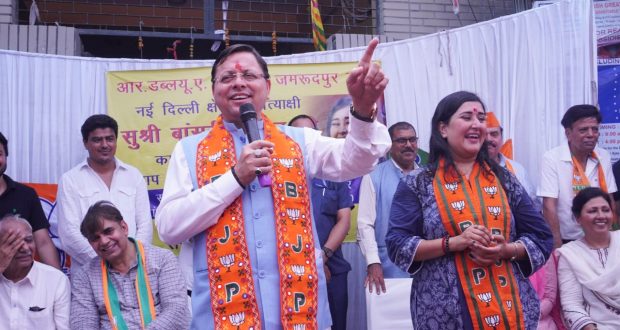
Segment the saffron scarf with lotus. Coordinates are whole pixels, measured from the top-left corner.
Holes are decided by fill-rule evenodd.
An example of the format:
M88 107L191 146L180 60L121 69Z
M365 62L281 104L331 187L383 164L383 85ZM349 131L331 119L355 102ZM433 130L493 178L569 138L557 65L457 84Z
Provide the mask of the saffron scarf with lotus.
M316 316L318 305L318 273L316 267L315 247L312 226L310 200L302 152L298 144L282 132L265 116L261 114L264 125L264 139L275 144L271 157L273 162L271 191L273 196L275 225L277 244L277 255L280 277L280 299L282 327L286 329L300 328L317 329ZM223 213L216 224L206 230L206 251L211 293L211 304L216 329L261 329L261 318L255 291L244 223L242 199L240 195ZM209 133L198 145L196 163L198 186L202 187L230 170L236 163L235 147L233 137L225 128L221 115Z
M462 177L452 165L446 173L444 169L445 159L440 159L433 183L434 192L443 225L451 237L458 236L471 225L482 225L490 229L494 235L502 235L509 242L511 217L507 197L500 182L486 164L484 170L476 161L469 178ZM518 286L514 276L512 263L506 260L501 260L487 267L476 264L467 250L454 253L454 260L474 329L525 329L523 312L521 308Z
M587 187L590 187L590 183L587 176L578 160L572 155L573 173L573 177L572 182L573 192L575 196L580 190L582 190ZM599 184L601 189L605 192L607 192L607 187L605 177L600 160L596 153L592 150L591 157L597 160L597 172Z
M129 238L130 241L135 245L137 257L137 273L135 281L136 294L138 299L142 329L146 329L150 322L155 319L156 315L155 306L148 276L147 266L147 262L142 242ZM109 279L109 271L107 263L101 258L102 281L104 301L107 314L111 325L114 330L127 330L129 329L122 315L118 298L118 294L113 284Z

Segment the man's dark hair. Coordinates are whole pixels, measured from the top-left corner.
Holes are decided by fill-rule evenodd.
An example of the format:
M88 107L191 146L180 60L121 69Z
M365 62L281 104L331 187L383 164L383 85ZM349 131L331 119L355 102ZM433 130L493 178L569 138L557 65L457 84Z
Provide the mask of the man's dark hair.
M109 201L98 201L89 208L80 226L80 230L83 236L87 238L90 242L96 232L102 229L104 219L119 223L124 220L119 210Z
M602 118L599 110L595 106L586 104L581 105L576 105L569 108L564 115L561 121L562 126L566 129L568 128L572 128L573 123L583 118L594 117L599 124L602 120Z
M392 138L393 140L394 132L397 130L408 130L410 129L414 131L415 133L415 129L412 124L411 124L407 122L401 121L402 122L398 122L390 126L388 130L391 139Z
M110 128L114 131L115 137L119 138L118 137L118 125L116 121L111 117L107 115L103 114L96 114L98 115L93 115L86 119L86 120L81 127L81 132L84 142L88 141L88 137L91 132L97 129L101 129Z
M235 53L242 52L246 52L250 53L255 57L263 72L263 76L266 80L270 78L266 62L254 47L250 45L244 44L236 44L227 48L220 52L212 66L211 75L211 82L215 84L218 66L230 56Z
M301 114L294 117L288 122L287 126L292 126L292 125L296 120L303 119L307 119L311 121L314 129L317 129L317 124L315 120L310 116L305 114Z
M5 156L8 156L9 154L8 145L8 141L4 135L0 132L0 143L4 148L4 152Z

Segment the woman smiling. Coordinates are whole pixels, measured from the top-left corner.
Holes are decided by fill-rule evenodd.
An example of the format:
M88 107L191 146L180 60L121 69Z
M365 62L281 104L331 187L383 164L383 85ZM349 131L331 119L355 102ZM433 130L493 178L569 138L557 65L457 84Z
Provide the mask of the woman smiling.
M399 267L412 275L411 312L414 329L536 329L539 316L539 301L526 277L543 265L549 256L552 245L551 233L539 210L535 207L525 190L511 173L488 158L486 142L486 110L478 95L467 92L456 92L439 101L432 120L429 164L415 171L399 184L393 200L386 242L390 258Z
M613 216L610 196L599 188L585 188L578 193L573 201L572 212L585 233L583 238L566 244L559 249L560 257L558 265L558 273L562 310L570 330L582 329L586 330L599 329L620 329L620 273L620 231L610 232Z

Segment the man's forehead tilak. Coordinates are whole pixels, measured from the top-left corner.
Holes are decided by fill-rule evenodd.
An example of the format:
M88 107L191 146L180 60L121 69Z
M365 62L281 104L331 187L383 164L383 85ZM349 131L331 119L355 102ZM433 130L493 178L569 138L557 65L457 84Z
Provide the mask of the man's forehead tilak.
M238 62L236 62L235 65L235 69L239 72L243 71L244 69L242 65Z

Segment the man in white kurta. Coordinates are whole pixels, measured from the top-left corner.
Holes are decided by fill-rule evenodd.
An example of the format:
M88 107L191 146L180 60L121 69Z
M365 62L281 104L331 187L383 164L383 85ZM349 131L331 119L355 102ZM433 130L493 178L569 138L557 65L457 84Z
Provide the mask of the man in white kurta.
M86 120L82 127L83 144L89 153L87 159L62 175L59 183L57 199L59 236L63 246L63 250L71 256L73 269L81 267L97 255L80 231L80 225L89 207L98 201L105 200L112 202L122 213L129 228L129 236L147 243L152 242L152 221L146 183L141 173L134 167L123 162L115 157L118 126L114 119L106 115L93 115Z
M210 282L218 280L209 271L206 252L206 231L224 219L222 215L239 197L242 202L243 225L253 284L259 315L259 321L264 329L280 329L284 326L281 315L280 277L274 208L274 199L270 187L261 187L256 176L271 173L272 167L269 149L274 148L274 144L265 140L250 142L242 129L239 107L250 102L259 114L258 130L263 137L265 124L260 116L270 91L271 83L265 62L251 45L235 45L220 54L212 69L213 94L217 105L221 112L222 128L230 137L235 150L236 165L202 186L197 185L196 170L197 146L208 142L208 132L181 140L171 155L162 199L156 215L156 222L160 236L167 244L177 244L189 239L193 240L194 270L194 283L192 295L193 312L192 329L214 329L216 321L214 315L222 312L213 310ZM343 181L368 173L389 147L390 143L386 128L375 121L375 113L372 106L387 84L382 72L370 59L377 41L373 40L359 67L353 70L347 84L353 97L351 131L345 140L321 136L320 132L307 128L281 126L277 129L297 144L302 153L307 187L313 177L336 181ZM318 301L315 321L319 330L331 326L321 254L314 225L311 232L315 243ZM367 81L355 79L369 74L373 75ZM232 315L229 320L239 321Z
M26 220L16 215L7 215L0 220L0 330L14 330L33 329L40 330L55 329L62 330L69 329L70 299L70 287L68 277L59 270L50 266L34 261L35 245L32 228Z

